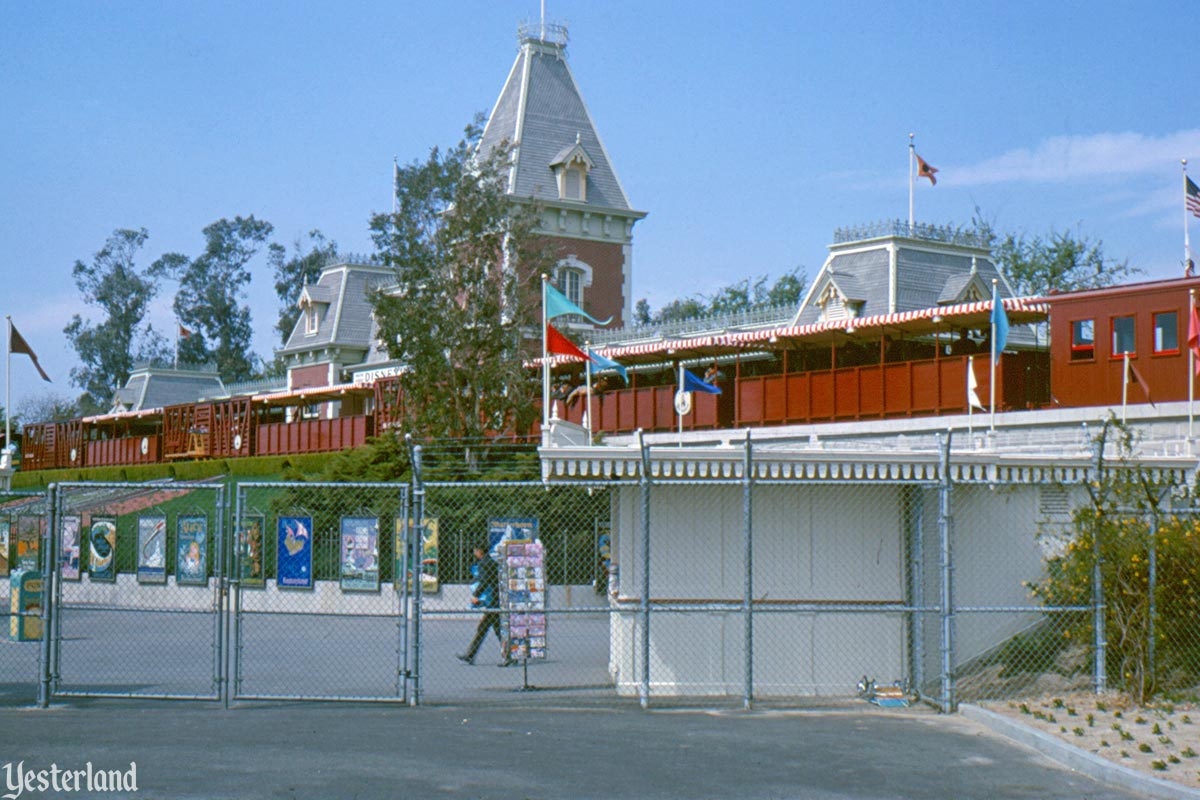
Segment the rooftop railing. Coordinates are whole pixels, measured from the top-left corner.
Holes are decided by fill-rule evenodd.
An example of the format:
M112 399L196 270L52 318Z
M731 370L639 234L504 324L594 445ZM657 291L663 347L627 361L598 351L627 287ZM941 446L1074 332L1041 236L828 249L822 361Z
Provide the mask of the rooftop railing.
M834 229L834 243L839 244L891 236L949 243L972 247L985 248L989 246L987 239L974 229L964 229L947 225L941 226L924 223L915 223L911 226L905 221L894 219L860 225Z
M759 306L748 310L708 315L656 324L629 327L613 330L597 329L588 337L593 345L605 345L619 342L626 343L742 330L746 330L783 325L791 321L799 306L790 304Z

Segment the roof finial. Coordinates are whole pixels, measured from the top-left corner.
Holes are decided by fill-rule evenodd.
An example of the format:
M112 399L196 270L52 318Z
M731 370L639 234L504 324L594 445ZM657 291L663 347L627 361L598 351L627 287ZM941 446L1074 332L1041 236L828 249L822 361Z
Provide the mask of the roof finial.
M576 139L576 144L581 144L581 132L577 130Z

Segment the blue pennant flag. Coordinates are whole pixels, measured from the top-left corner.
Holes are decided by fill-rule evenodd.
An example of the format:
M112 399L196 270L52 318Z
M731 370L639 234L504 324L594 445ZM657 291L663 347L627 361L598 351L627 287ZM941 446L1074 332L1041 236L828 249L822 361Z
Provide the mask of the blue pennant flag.
M684 383L684 390L700 392L712 394L722 394L721 389L714 385L703 381L688 370L683 369Z
M589 348L587 353L592 362L600 369L615 370L627 385L629 381L626 368L622 365L597 353Z
M549 320L559 316L571 314L581 316L597 325L606 325L613 320L611 316L603 322L589 315L575 304L551 284L545 282L544 289L546 319Z
M991 323L994 329L992 352L992 357L995 358L1006 348L1009 325L1007 316L1002 302L994 288L993 295L993 306L991 314Z

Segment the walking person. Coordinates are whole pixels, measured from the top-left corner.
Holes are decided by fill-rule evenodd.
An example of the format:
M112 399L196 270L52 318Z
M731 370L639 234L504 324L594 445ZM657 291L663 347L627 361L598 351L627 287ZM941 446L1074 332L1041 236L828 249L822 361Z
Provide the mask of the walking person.
M489 629L494 631L503 649L503 641L500 627L498 574L498 564L488 556L484 547L477 546L472 550L476 561L472 566L472 574L475 579L471 600L471 604L484 610L473 638L466 652L456 657L465 663L473 665L475 656L487 635ZM499 666L508 666L513 662L507 653L503 653L503 660Z

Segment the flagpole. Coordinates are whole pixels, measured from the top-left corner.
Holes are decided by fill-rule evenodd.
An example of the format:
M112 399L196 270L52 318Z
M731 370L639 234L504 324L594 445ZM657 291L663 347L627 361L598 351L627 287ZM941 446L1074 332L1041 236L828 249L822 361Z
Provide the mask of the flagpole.
M543 402L542 439L543 445L548 445L550 394L550 369L547 340L547 330L546 287L548 280L548 275L543 272L542 277L542 360L543 382Z
M585 415L583 419L584 426L588 434L588 444L590 447L593 443L592 432L593 428L591 415L592 407L592 377L590 351L590 341L585 340L585 344L584 353L589 356L585 361L586 403Z
M1188 378L1188 436L1189 442L1193 437L1194 409L1196 351L1191 347L1189 341ZM1189 340L1191 337L1193 321L1195 313L1195 289L1191 288L1189 292Z
M994 432L995 428L996 373L996 367L999 356L996 345L996 320L995 305L998 301L998 280L993 277L992 282L993 295L992 299L993 307L992 314L990 343L991 341L990 368L990 419L989 430Z
M1187 158L1181 159L1183 176L1184 202L1183 212L1184 230L1184 258L1185 274L1190 276L1191 272L1191 258L1189 228L1189 211L1187 203L1188 196L1187 191L1188 178L1186 169L1187 163Z
M6 368L5 425L5 439L4 452L8 454L7 466L11 466L12 451L11 426L11 356L12 332L13 328L10 315L6 315L7 327ZM2 454L0 454L0 461L5 461Z
M914 173L915 153L915 149L913 141L915 135L910 132L909 137L909 208L908 221L909 235L911 235L913 230L915 221L914 212L914 184L915 178Z
M678 445L682 448L683 441L682 437L683 429L683 415L676 407L678 423ZM681 360L678 364L678 391L684 391L684 367Z
M399 177L398 158L394 154L393 159L393 180L392 203L392 213L394 217L398 213L398 199L397 199L399 184Z
M174 369L178 372L179 364L179 344L180 336L179 325L177 322L177 327L174 345Z
M1125 425L1127 413L1127 397L1130 374L1130 363L1129 354L1127 351L1124 355L1124 363L1122 397L1122 423Z
M974 403L972 402L974 398L971 395L971 380L973 376L973 355L969 355L967 363L968 376L967 378L968 394L967 398L968 410L968 441L973 443L973 411Z

